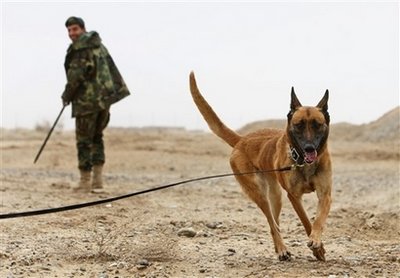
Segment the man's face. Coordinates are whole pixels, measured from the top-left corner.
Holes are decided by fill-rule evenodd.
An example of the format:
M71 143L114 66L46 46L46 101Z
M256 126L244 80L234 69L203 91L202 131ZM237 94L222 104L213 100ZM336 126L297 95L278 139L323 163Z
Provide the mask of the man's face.
M68 31L68 32L69 37L72 41L73 42L77 41L80 36L84 33L85 33L85 29L80 27L78 24L74 24L67 27Z

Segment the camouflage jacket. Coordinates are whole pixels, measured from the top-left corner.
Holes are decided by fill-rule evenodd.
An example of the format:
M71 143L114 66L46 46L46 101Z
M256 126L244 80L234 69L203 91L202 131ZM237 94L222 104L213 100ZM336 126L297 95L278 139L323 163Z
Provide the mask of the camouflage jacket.
M75 42L68 48L64 66L66 71L67 79L65 90L62 95L62 99L72 103L72 117L79 116L110 108L109 107L114 103L129 95L130 93L123 79L112 58L102 43L98 33L93 31L85 33Z

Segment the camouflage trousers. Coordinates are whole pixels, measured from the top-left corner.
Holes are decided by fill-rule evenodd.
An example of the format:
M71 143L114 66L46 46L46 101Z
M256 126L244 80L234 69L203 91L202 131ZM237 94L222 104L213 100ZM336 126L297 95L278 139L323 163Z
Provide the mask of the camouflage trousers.
M103 130L107 127L110 117L109 110L101 110L103 111L92 113L87 115L76 117L76 140L78 156L78 168L85 171L90 171L93 165L101 165L105 163L105 157L103 137Z

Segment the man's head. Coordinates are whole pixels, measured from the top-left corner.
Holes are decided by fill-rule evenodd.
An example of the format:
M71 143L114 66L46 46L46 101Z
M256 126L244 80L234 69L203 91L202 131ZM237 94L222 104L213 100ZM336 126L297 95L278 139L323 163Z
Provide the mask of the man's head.
M74 42L84 33L86 32L85 25L85 24L82 18L72 16L68 18L65 24L68 30L68 34L71 40Z

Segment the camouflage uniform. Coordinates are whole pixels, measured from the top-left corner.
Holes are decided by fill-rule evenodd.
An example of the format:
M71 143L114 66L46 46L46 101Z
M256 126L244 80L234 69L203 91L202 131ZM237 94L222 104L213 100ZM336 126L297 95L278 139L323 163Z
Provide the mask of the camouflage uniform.
M62 96L63 102L72 102L72 117L76 117L76 138L78 154L79 169L87 171L90 171L93 165L100 165L104 164L105 160L103 138L103 131L106 127L109 121L110 115L109 110L111 105L116 102L129 95L129 91L122 77L107 50L101 42L101 40L97 32L88 32L81 35L77 41L70 45L67 51L65 62L65 68L67 76L67 82L65 90Z

